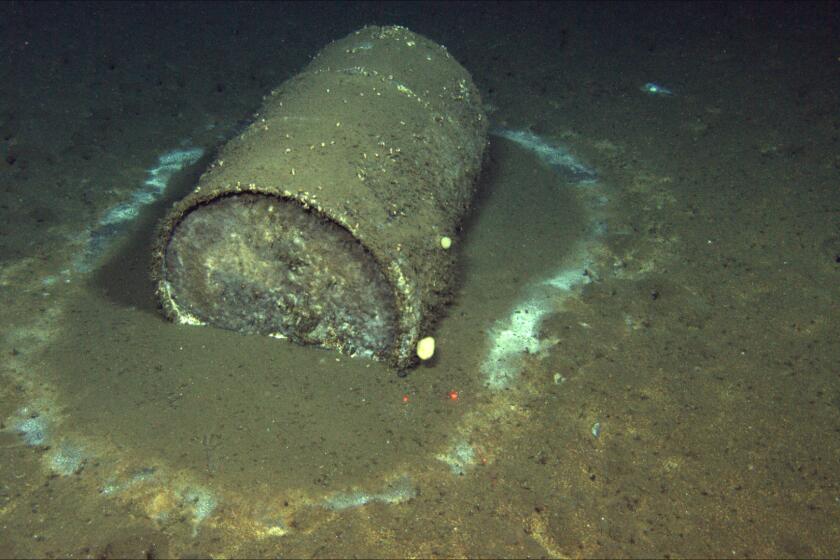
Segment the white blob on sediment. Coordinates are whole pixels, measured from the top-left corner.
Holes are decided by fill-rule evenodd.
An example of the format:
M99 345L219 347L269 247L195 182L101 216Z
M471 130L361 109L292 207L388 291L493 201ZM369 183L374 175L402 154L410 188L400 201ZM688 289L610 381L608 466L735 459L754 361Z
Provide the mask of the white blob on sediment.
M416 353L419 358L424 361L430 359L434 355L435 349L435 339L432 337L425 337L418 342L417 347Z

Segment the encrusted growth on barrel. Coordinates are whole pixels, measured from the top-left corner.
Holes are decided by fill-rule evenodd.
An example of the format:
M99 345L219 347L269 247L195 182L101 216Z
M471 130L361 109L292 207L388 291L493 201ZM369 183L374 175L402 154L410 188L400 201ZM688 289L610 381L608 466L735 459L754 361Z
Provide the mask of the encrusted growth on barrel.
M350 354L383 357L393 347L395 321L394 296L388 283L371 254L342 227L292 201L258 194L239 194L220 198L191 210L178 224L166 248L163 261L165 278L170 296L181 312L204 322L240 332L283 336L300 343L333 347Z
M455 235L473 197L487 139L487 122L478 93L467 72L441 46L402 27L366 27L325 47L303 71L270 92L250 126L224 144L192 192L176 204L164 219L154 254L153 274L164 315L180 323L212 325L240 332L280 335L301 343L337 348L345 353L373 356L400 370L415 364L417 340L430 334L454 291L456 254L441 245L440 238Z

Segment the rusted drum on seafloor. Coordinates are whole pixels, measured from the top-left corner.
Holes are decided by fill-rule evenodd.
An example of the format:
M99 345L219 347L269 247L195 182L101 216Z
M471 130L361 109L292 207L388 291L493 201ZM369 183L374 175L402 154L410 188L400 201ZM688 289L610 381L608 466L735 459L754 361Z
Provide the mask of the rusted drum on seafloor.
M271 335L383 360L400 370L412 364L419 339L428 335L451 295L454 273L454 253L446 240L454 238L473 198L487 140L487 122L478 93L467 71L441 46L402 27L366 27L324 48L302 72L272 91L246 131L223 146L190 195L175 204L162 223L154 254L153 274L164 315L179 323L211 325L244 333Z

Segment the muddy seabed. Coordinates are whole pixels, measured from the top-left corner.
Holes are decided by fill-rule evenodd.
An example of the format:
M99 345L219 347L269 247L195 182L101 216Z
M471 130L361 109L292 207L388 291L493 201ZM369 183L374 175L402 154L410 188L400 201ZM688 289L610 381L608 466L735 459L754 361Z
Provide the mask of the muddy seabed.
M605 556L836 557L840 551L840 193L837 26L827 4L791 6L625 5L471 5L456 13L447 5L177 5L3 5L0 195L0 557L396 556L549 557ZM474 76L496 127L526 132L594 169L598 180L577 183L521 144L493 135L477 206L453 245L461 260L457 299L437 329L437 357L401 378L380 363L266 338L167 323L158 312L147 270L155 224L173 202L190 190L215 149L238 131L270 89L297 72L322 45L368 23L401 24L444 44ZM674 96L654 96L639 89L649 81L671 88ZM166 187L149 197L137 196L151 180Z

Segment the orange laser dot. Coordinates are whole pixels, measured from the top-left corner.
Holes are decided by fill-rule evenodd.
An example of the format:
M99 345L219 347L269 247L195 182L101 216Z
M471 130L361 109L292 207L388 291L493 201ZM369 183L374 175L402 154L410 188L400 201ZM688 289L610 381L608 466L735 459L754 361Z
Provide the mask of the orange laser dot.
M448 393L448 395L449 399L453 401L457 401L459 397L459 395L457 391L453 390Z
M407 403L409 400L409 396L408 394L404 394L402 397L402 401L403 403Z

